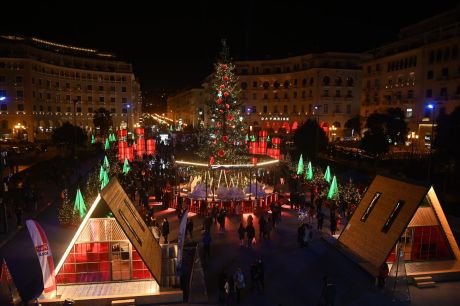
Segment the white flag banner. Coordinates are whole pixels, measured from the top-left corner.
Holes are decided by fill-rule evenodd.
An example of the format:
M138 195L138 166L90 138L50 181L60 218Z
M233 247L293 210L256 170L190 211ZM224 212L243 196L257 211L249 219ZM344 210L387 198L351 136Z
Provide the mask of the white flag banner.
M184 245L187 220L188 216L188 208L184 210L180 220L179 226L178 237L178 243L177 264L177 268L176 270L180 271L182 263L183 245Z
M27 220L26 223L28 230L33 241L35 250L41 267L43 279L44 289L44 293L49 293L56 290L56 286L54 264L50 247L46 236L44 231L40 225L36 221L32 220Z

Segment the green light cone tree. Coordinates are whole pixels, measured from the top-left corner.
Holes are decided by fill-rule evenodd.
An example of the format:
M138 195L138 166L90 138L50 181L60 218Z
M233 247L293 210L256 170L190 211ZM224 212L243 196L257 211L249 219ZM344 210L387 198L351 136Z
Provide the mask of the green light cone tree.
M129 173L130 169L130 167L129 162L127 158L126 157L123 165L123 174L127 175Z
M327 197L328 200L337 199L339 195L339 192L337 184L336 176L333 176L332 183L331 183Z
M304 163L302 154L301 153L299 160L297 168L297 175L302 175L304 172Z
M77 189L76 197L74 207L74 212L78 214L81 220L82 219L83 219L86 214L87 210L86 209L86 205L85 203L81 192L80 189Z
M307 181L312 181L313 177L313 171L312 166L310 161L309 160L307 167L306 175L305 177Z
M110 168L110 166L107 156L105 156L104 159L103 165L104 169L108 172Z
M95 138L93 133L91 139L91 144L95 144Z
M105 144L105 148L104 146L105 150L109 150L110 148L110 146L108 138L106 138Z
M331 175L330 168L331 167L327 166L324 176L324 180L329 183L331 182Z
M104 174L103 178L101 182L101 191L109 182L109 178L107 172L104 172Z
M203 159L208 161L213 160L214 164L232 164L245 163L249 162L249 155L244 141L247 130L246 126L241 115L241 103L238 99L239 92L238 79L234 72L236 67L232 62L229 56L229 51L225 41L226 40L222 40L223 48L215 67L209 87L211 99L208 103L207 108L209 120L209 128L203 128L200 132L200 141L198 155Z
M99 175L99 181L102 181L106 172L103 165L101 165Z

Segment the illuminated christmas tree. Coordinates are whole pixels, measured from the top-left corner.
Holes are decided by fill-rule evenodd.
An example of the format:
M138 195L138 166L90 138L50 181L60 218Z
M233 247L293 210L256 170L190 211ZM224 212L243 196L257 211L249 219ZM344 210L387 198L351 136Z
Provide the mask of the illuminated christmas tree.
M67 189L65 189L62 193L62 204L58 211L58 219L60 223L60 224L67 225L73 225L78 224L79 219L78 212L73 210L75 209L74 208L70 200Z
M107 172L104 172L104 174L103 178L101 182L101 191L109 182L109 178Z
M299 160L297 168L297 175L302 175L304 172L304 166L303 157L301 153Z
M224 39L222 42L223 48L219 58L215 65L215 69L210 84L210 96L212 97L208 104L209 127L203 128L200 134L200 148L198 154L201 158L206 159L208 163L221 164L228 164L247 163L249 160L245 143L245 137L247 130L240 113L241 109L241 104L238 98L240 90L238 84L238 78L234 75L235 66L231 61L228 48Z
M82 195L80 189L77 189L76 199L75 201L74 208L74 212L78 213L79 217L82 219L83 219L86 213L86 205L85 203Z
M341 198L346 202L349 207L354 206L352 205L356 206L360 201L362 197L362 195L358 188L354 185L351 179L350 179L347 184L343 185L341 185L339 190Z
M312 181L313 177L313 171L312 167L311 162L308 162L307 168L306 175L305 177L307 181Z
M105 156L104 159L103 166L105 170L106 171L108 172L110 168L110 166L107 156Z
M337 185L336 176L333 176L332 183L331 183L327 197L328 200L337 199L338 199L339 193L338 187Z
M330 168L331 167L327 166L324 177L324 180L329 183L331 182L331 175Z
M124 162L123 169L123 174L127 175L129 173L130 169L130 167L129 162L127 158L126 157Z
M106 172L104 167L105 166L101 165L99 175L99 180L102 181Z

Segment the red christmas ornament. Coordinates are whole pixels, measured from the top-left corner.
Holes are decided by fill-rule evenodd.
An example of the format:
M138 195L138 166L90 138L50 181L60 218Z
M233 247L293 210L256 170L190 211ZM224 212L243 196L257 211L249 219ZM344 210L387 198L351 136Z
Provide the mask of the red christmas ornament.
M228 98L229 94L228 92L224 92L223 94L226 98L227 96Z
M222 102L222 99L220 98L219 97L216 101L216 102L219 106Z
M218 154L219 157L224 157L225 155L225 154L224 150L220 149L222 150L219 150L217 154Z
M222 140L223 142L227 142L228 141L228 137L229 136L226 135L222 136Z
M222 114L224 113L224 110L223 109L219 109L219 113Z
M220 89L224 89L225 87L225 85L223 83L221 86L220 84Z
M213 156L211 156L210 159L209 164L212 165L213 165L215 161L215 157Z
M227 64L222 64L220 65L222 69L226 70L228 68Z
M234 118L234 116L230 115L228 115L227 118L228 121L232 121Z
M228 76L224 76L223 79L224 81L228 81L229 79L229 77Z
M217 122L216 126L217 124L217 127L221 127L222 125L222 123L221 122Z
M230 105L229 104L225 104L225 108L228 109L230 108Z

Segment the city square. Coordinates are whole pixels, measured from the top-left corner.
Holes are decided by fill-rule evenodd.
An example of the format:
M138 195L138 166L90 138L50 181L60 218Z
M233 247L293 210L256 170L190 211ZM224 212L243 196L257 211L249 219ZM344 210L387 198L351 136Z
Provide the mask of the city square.
M93 13L105 11L95 22L65 23L89 13L82 7L62 9L57 2L48 5L31 4L27 22L8 17L0 23L0 164L2 179L0 198L0 305L327 305L457 305L460 298L460 190L460 145L460 4L454 0L423 6L397 2L398 13L387 6L373 16L365 8L350 4L237 2L233 4L202 2L192 4L169 3L151 7L131 5L123 12L131 17L120 23L112 19L124 9L93 6ZM17 11L16 3L7 3L6 10Z

